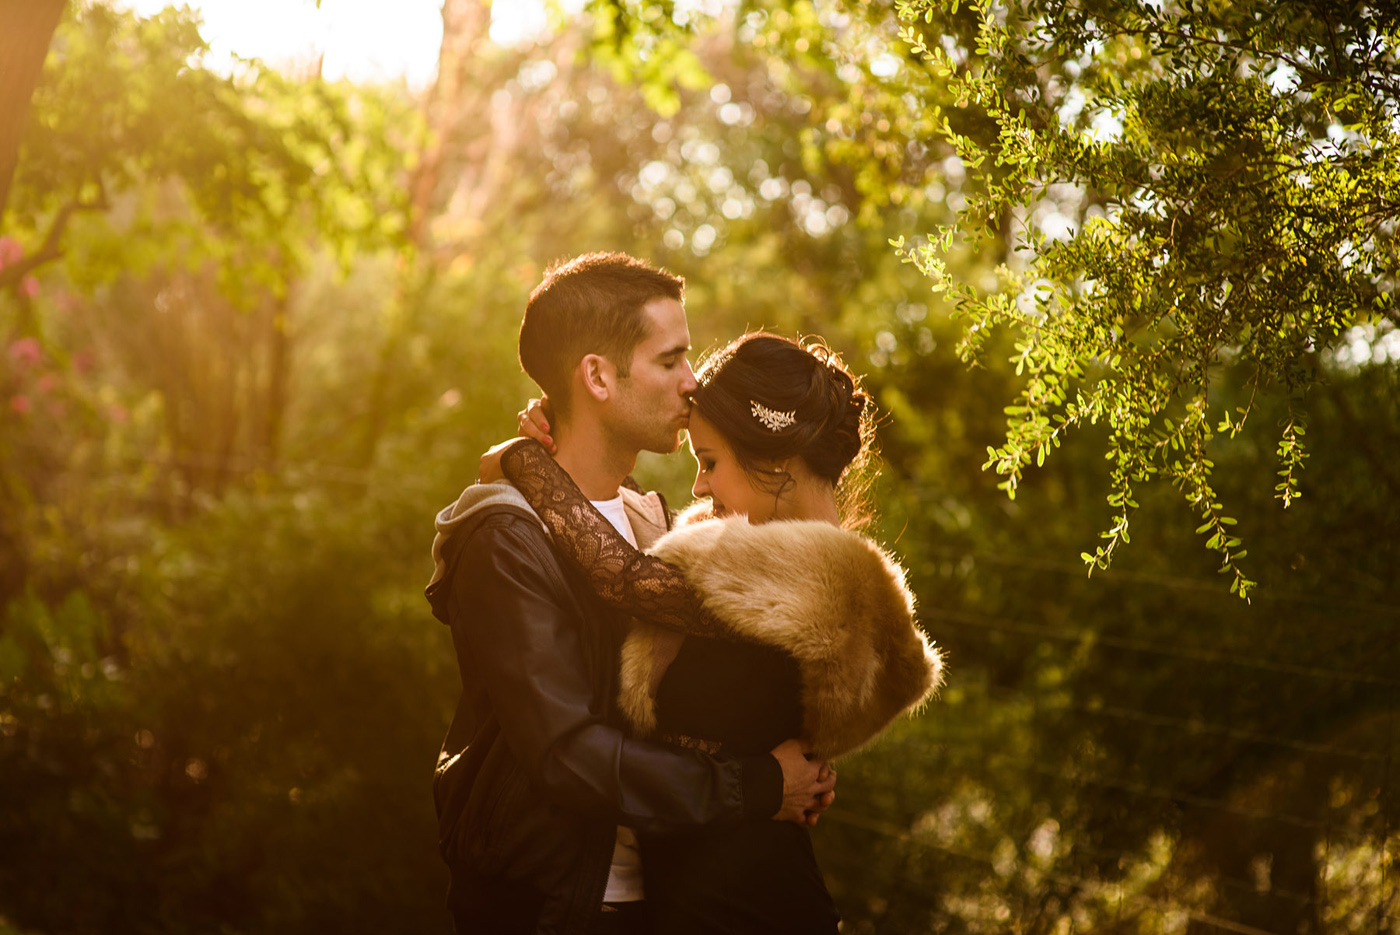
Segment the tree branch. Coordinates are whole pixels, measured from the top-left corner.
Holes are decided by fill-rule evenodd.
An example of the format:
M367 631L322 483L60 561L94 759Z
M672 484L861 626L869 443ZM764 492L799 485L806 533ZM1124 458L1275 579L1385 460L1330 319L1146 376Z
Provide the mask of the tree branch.
M54 218L39 249L15 263L0 270L0 290L14 288L31 272L39 267L62 257L63 251L59 243L74 213L104 210L109 206L104 189L95 200L87 201L74 199L61 207Z
M1206 45L1249 54L1261 59L1275 58L1286 63L1292 67L1301 75L1309 76L1316 84L1336 80L1333 76L1313 68L1281 52L1267 52L1244 43L1233 42L1187 33L1158 26L1151 27L1133 28L1121 23L1106 15L1099 14L1099 18L1123 35L1133 35L1150 36L1157 35L1174 37L1195 45Z

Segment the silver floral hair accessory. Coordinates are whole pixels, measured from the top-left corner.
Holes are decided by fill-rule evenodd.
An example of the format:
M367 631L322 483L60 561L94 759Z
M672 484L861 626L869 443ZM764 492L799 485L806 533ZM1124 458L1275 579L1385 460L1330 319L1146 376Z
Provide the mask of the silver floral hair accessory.
M795 411L779 412L764 406L754 400L750 400L752 415L772 432L777 432L795 423Z

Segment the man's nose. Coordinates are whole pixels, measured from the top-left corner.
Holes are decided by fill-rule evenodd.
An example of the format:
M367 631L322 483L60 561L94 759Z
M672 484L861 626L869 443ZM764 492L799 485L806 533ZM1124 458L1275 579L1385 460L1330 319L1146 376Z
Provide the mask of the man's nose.
M684 361L684 372L681 386L679 391L681 395L688 396L698 387L698 383L688 360Z

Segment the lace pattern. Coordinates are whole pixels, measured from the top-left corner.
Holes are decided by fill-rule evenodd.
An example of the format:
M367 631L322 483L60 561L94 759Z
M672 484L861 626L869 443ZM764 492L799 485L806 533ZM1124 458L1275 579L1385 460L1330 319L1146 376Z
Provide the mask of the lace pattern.
M538 442L524 440L507 448L501 455L501 469L507 479L521 492L550 531L558 548L584 571L597 595L609 606L662 627L689 635L734 639L719 620L700 606L700 601L677 568L632 546L590 502L570 477Z
M686 749L697 749L712 755L719 755L723 750L722 742L692 737L684 733L662 732L657 737L657 741Z

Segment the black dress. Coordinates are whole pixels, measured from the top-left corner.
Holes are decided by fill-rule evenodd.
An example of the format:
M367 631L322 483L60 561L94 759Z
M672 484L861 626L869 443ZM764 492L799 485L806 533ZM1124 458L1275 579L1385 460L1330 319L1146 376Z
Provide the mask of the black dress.
M839 915L820 874L807 829L789 822L767 821L679 834L646 836L641 839L648 910L654 932L681 935L707 935L718 933L836 933ZM798 667L792 657L779 650L757 644L688 636L660 683L656 701L658 731L665 740L734 755L759 755L800 734L802 715Z
M660 682L656 698L657 731L661 741L734 756L759 755L800 734L803 717L799 668L795 660L782 650L732 638L723 624L705 611L677 568L634 549L590 503L569 477L539 445L523 442L504 451L501 468L549 527L557 547L580 565L603 600L631 614L688 634ZM653 930L661 935L747 935L836 933L839 916L816 863L808 829L789 822L752 820L738 825L665 835L647 835L641 839L646 900Z

